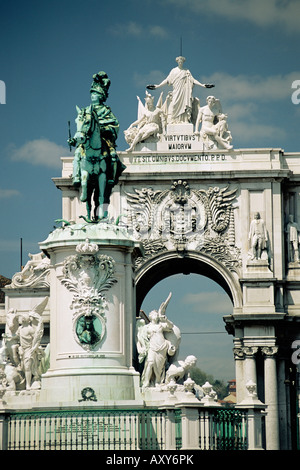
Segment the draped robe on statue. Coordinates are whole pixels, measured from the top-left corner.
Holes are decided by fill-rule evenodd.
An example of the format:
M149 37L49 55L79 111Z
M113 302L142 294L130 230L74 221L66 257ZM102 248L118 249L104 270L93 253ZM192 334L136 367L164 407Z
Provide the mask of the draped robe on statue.
M174 67L170 72L167 78L167 84L173 87L172 96L172 100L170 106L169 113L172 117L172 122L187 122L188 120L186 110L192 108L192 92L194 83L194 79L189 70L183 69L178 68L180 67Z

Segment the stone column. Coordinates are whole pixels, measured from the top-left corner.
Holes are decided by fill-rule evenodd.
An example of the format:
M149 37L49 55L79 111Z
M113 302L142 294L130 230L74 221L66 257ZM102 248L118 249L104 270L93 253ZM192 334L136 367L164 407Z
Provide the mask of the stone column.
M242 347L235 347L233 350L235 362L236 384L236 397L237 403L241 402L243 400L244 396L244 387L243 368L245 355Z
M266 450L279 450L279 425L278 402L277 374L276 361L276 354L278 350L278 346L268 346L260 348L265 357L265 404L267 405L266 426Z
M242 348L244 355L245 353L244 370L244 386L245 388L247 382L252 381L252 382L257 383L256 365L256 360L255 356L258 350L258 347L252 346L248 346Z

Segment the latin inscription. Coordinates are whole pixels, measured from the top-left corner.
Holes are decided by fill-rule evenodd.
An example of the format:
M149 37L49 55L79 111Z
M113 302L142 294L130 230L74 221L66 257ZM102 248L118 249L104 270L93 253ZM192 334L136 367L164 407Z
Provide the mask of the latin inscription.
M204 153L200 154L187 155L185 154L179 155L145 155L133 156L132 164L155 163L186 163L217 162L226 161L226 155L221 153L211 154L207 154Z
M190 142L194 142L196 140L196 136L192 134L192 135L185 134L181 135L173 134L175 135L165 135L165 141L168 142L168 149L171 150L188 150L192 149L192 143Z

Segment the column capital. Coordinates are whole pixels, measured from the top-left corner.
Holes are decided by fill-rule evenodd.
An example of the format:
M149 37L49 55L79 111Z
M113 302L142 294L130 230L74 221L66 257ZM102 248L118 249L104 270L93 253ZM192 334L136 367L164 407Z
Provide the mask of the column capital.
M248 358L253 358L256 354L258 350L258 347L254 346L246 346L242 348L242 349L247 359Z
M245 354L243 350L243 347L234 347L233 349L234 359L237 360L243 360L245 356Z
M261 348L261 350L262 354L266 357L272 357L276 355L278 351L278 346L265 346Z

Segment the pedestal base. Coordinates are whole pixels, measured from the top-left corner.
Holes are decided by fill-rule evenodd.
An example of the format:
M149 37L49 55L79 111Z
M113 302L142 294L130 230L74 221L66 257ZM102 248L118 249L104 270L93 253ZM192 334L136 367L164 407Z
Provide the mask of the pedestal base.
M109 401L140 400L139 375L134 369L110 368L108 370L102 369L89 371L83 371L82 369L74 370L48 371L42 378L41 401L46 401L46 403L68 401L66 402L103 401Z
M165 388L154 387L150 387L143 390L141 394L144 400L146 406L168 406L177 406L188 403L190 405L198 406L202 406L201 402L197 398L193 393L184 390L183 386L178 385L177 389L172 393Z
M298 262L291 262L288 264L288 268L287 279L290 280L300 280L300 263Z
M256 259L252 260L248 260L246 266L246 270L244 275L246 278L251 277L261 278L272 277L273 274L269 268L269 264L268 260L264 259Z

